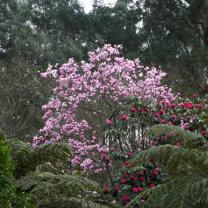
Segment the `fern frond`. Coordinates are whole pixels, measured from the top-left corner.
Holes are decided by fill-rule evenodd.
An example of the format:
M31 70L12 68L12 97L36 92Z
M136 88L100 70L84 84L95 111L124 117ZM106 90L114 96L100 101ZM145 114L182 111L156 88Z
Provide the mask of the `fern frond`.
M193 173L201 170L202 171L208 171L208 153L196 149L188 150L190 149L179 148L178 151L174 151L170 158L169 158L167 162L166 169L169 175L173 175L186 174L189 172Z
M72 154L72 150L68 144L64 143L56 143L52 144L45 144L41 145L34 149L33 148L32 157L36 160L33 162L38 161L38 163L36 163L36 170L38 167L39 171L50 170L50 172L57 173L63 173L68 169L69 165L69 159L71 158Z
M150 158L154 160L160 167L170 175L175 175L182 174L185 172L189 171L208 170L208 152L204 152L197 149L193 149L179 148L175 146L169 145L160 145L140 152L130 161L136 163L139 168L142 164L148 163L147 162Z
M43 207L58 208L56 207L63 208L109 208L109 207L91 201L83 200L85 199L71 198L61 197L51 201L48 203L43 204Z
M19 178L23 176L38 169L40 170L45 168L46 165L50 166L50 169L56 171L57 173L61 173L66 167L67 163L69 159L72 154L71 148L66 144L62 143L51 144L47 144L41 145L36 148L32 148L30 144L25 143L17 139L10 139L7 141L10 147L11 147L13 160L15 161L15 174L16 178Z
M151 158L152 158L158 162L161 166L166 167L166 165L168 161L168 159L172 156L173 152L175 152L179 150L179 148L178 147L167 144L167 145L156 146L149 149L147 149L136 154L136 156L130 161L137 163L139 165L143 164L141 163L145 163Z
M151 138L159 138L162 136L168 136L168 138L166 141L167 144L175 144L176 142L180 142L182 143L184 147L193 148L195 148L204 145L206 141L205 140L202 136L197 133L188 131L181 128L179 126L169 125L157 124L159 125L153 125L155 126L151 127L147 133L147 135Z
M78 207L83 208L89 208L93 207L98 208L107 208L107 207L99 204L95 202L94 203L92 199L93 192L99 191L98 184L86 178L79 176L74 176L65 174L65 175L60 174L56 175L51 173L39 173L35 172L17 181L17 186L20 190L30 194L37 207L43 207L47 208L56 207L65 208L69 207L74 208Z
M190 208L208 207L208 177L207 179L208 172L200 171L200 172L188 174L183 176L171 178L173 179L164 184L158 185L155 189L151 190L151 194L148 197L148 199L144 207L147 208L173 208L171 207L178 208Z
M61 159L68 160L68 158L72 155L72 151L70 147L65 143L56 143L52 144L45 144L41 145L34 149L33 150L33 156L37 157L35 158L41 161L50 161L59 160Z

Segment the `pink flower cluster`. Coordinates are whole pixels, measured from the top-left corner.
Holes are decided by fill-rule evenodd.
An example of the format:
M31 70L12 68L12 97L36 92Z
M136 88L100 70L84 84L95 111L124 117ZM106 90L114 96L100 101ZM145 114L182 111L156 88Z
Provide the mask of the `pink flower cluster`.
M59 68L50 66L47 71L41 74L44 78L54 78L56 82L56 86L53 90L53 97L47 104L43 106L45 125L39 132L39 135L34 138L33 142L34 146L43 143L52 143L61 140L67 140L74 150L74 157L72 161L73 165L78 165L86 170L95 169L98 173L103 167L99 160L104 157L100 153L100 140L97 136L96 132L92 132L92 128L89 122L83 119L78 119L78 112L81 105L107 99L120 105L131 97L134 96L142 100L170 100L174 98L170 88L166 86L161 85L161 81L166 74L160 70L158 70L154 67L143 67L138 59L130 60L121 56L122 47L119 45L113 47L107 43L103 48L99 48L94 52L89 52L89 62L81 61L80 65L71 58ZM112 121L109 119L103 122L103 124L111 125ZM95 111L93 117L100 116ZM125 121L127 118L124 114L122 118ZM103 147L107 152L109 147Z

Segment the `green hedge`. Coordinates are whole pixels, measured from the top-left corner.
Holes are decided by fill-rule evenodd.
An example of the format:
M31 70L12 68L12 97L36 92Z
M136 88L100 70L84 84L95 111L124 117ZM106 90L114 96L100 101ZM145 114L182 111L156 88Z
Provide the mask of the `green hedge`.
M12 200L14 196L15 190L14 182L12 174L12 160L10 154L10 150L6 143L5 138L2 132L0 130L0 207L3 208L9 208Z

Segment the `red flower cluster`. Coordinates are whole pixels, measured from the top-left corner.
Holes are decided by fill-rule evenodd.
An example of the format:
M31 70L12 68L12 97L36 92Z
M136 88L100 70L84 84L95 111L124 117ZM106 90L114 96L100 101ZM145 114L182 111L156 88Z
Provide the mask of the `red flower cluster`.
M127 182L128 181L124 178L121 179L121 184L126 184Z
M183 99L183 100L180 98L172 103L162 100L158 106L155 108L159 109L156 112L152 112L152 117L154 121L155 118L155 123L176 125L187 130L194 131L196 131L205 137L208 137L208 134L206 130L208 127L205 117L206 111L205 112L206 107L205 103L207 103L208 101L199 97L197 94L193 94L192 99L193 97L193 100L187 99Z
M149 187L151 189L155 188L155 184L150 184Z
M133 188L132 189L133 194L134 193L138 193L142 191L143 191L144 188L142 187L135 187Z
M186 106L188 109L192 109L194 106L192 102L188 102L186 105Z
M135 167L136 164L133 162L124 161L122 167L122 173L120 179L116 180L111 192L114 197L117 196L120 200L121 204L125 205L129 203L133 198L142 192L146 189L151 189L155 187L160 181L161 180L156 177L160 176L161 172L160 168L155 166L153 158L150 158L149 162L147 164L147 168L145 171L144 169L140 170L133 171L129 171L130 169ZM145 199L141 198L138 203L143 203ZM107 190L108 187L104 189Z
M134 106L133 105L130 109L130 110L132 113L136 113L138 111L136 107Z
M109 184L104 184L103 188L103 192L106 194L110 192L110 189Z
M123 205L124 203L124 205L130 202L130 196L128 195L122 195L120 198Z
M124 113L121 117L122 122L123 121L126 121L128 118L129 117L125 114Z

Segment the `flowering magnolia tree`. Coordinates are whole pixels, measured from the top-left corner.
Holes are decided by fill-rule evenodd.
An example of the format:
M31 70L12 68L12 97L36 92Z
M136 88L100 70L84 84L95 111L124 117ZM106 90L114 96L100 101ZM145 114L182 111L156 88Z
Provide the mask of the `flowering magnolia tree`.
M39 132L39 135L34 138L33 143L35 146L41 143L51 143L61 141L68 141L74 150L74 157L72 161L72 166L78 166L87 171L92 170L96 172L100 172L106 167L110 167L111 164L109 156L110 152L114 151L114 146L125 152L129 146L129 150L133 150L133 142L129 140L136 140L138 135L134 134L134 138L130 137L124 141L118 136L110 137L108 133L111 126L116 119L121 121L124 128L129 117L124 113L124 107L133 98L146 102L146 101L154 103L163 100L169 101L174 99L171 89L161 84L161 80L165 77L165 73L153 67L145 67L140 63L138 59L130 60L122 56L122 47L119 45L113 47L110 45L104 45L102 49L98 48L95 52L89 52L89 58L87 62L76 63L75 60L71 59L60 67L49 66L46 72L42 73L42 77L55 79L56 86L53 90L53 96L49 102L43 106L45 125ZM131 108L132 112L136 109Z

